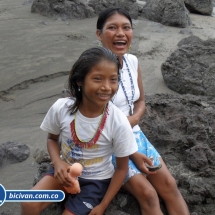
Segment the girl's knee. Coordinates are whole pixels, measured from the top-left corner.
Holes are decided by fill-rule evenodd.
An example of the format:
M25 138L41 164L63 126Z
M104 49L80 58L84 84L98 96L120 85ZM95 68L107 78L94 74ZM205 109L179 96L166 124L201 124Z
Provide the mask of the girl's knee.
M129 191L131 191L131 192L136 198L141 199L154 199L158 198L157 195L157 193L153 186L146 180L140 180L143 178L141 178L137 180L137 176L135 181L134 179L130 185L130 187Z
M137 199L139 203L141 208L151 208L151 209L155 208L159 205L159 201L157 193L153 187L147 187L149 188L139 190L138 196L140 197Z
M177 188L176 180L175 180L173 176L171 176L167 178L166 179L164 183L165 187L168 189L172 190L176 190Z
M153 203L154 202L158 200L158 196L156 191L153 187L149 186L151 187L146 187L138 189L137 194L139 197L141 199L145 201Z
M165 198L173 198L181 196L181 194L177 186L177 184L174 178L175 177L170 176L172 177L169 177L166 179L164 184L163 185L163 189L162 193L164 194L160 194Z

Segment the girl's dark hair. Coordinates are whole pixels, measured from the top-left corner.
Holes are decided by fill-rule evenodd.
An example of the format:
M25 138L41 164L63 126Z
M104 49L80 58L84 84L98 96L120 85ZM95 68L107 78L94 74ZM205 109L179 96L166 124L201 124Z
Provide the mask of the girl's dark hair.
M108 49L103 47L96 47L88 49L82 53L78 59L74 64L70 72L68 80L68 88L69 94L73 97L75 97L75 101L73 105L69 107L70 112L71 110L71 115L77 111L82 100L82 90L79 90L80 87L77 84L77 82L84 82L85 78L85 77L92 68L103 60L106 60L116 64L116 65L118 72L118 82L120 77L119 72L120 64L118 59L117 56Z
M102 33L102 30L104 26L104 25L108 18L112 16L112 15L117 13L122 15L125 16L130 22L132 27L132 20L128 12L122 8L118 7L110 7L100 12L97 22L97 29L101 31Z

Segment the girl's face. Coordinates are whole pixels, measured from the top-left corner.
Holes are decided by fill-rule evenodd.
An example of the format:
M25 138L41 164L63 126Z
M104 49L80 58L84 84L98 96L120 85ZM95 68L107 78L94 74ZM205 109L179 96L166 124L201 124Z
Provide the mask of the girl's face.
M99 115L102 113L105 106L108 102L113 96L117 90L118 88L118 69L116 64L107 60L103 60L100 62L91 69L85 77L84 83L80 83L82 90L82 104L84 104L80 106L80 110L85 116L90 117L94 117ZM93 109L93 115L88 114L84 113L83 113L85 108L83 107L87 107L87 111L88 110L92 112Z
M107 19L103 27L102 31L101 33L98 29L96 33L98 38L101 42L102 42L103 46L109 49L118 56L120 57L126 53L129 50L131 42L133 36L133 32L131 24L129 20L124 16L120 14L116 13Z

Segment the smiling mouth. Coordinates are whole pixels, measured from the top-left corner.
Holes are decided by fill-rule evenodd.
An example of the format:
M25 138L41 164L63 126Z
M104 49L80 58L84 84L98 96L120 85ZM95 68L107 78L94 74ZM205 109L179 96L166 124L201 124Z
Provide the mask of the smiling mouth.
M106 94L98 94L99 97L104 98L108 98L112 95Z
M124 41L116 41L118 42L113 42L114 45L117 45L124 46L128 43Z
M110 96L110 94L97 94L102 97L106 97Z

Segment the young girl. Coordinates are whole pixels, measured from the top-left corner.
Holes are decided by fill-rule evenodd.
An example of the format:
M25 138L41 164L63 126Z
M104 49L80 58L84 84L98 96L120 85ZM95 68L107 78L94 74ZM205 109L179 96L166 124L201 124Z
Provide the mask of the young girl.
M137 151L137 145L130 125L125 115L109 101L118 89L119 73L119 65L117 57L108 49L101 47L96 47L84 51L74 65L71 70L68 82L70 92L74 98L71 97L58 99L49 110L42 123L41 128L48 133L47 145L53 166L43 178L32 188L35 190L62 190L65 192L64 186L70 186L71 182L68 176L68 171L70 167L74 162L78 162L82 164L84 168L79 180L81 192L75 195L69 194L65 202L65 209L63 215L102 215L110 202L120 188L126 175L128 168L128 156ZM39 202L29 203L26 202L22 204L22 215L37 215L51 203L48 202ZM112 152L116 157L116 167L115 171L111 160ZM61 148L59 145L59 136L61 136ZM146 157L146 162L151 163Z
M163 214L161 210L157 193L159 194L164 201L169 215L190 215L186 204L182 196L177 187L175 180L170 173L160 155L141 130L138 124L145 111L144 89L142 84L141 71L139 66L137 57L128 53L132 40L133 35L132 24L132 19L125 9L115 7L111 7L102 11L99 15L97 22L97 28L96 33L103 46L109 49L118 56L121 65L120 72L122 76L117 94L113 97L112 101L127 117L133 130L138 146L138 152L134 153L129 161L129 170L123 187L136 197L139 203L142 214L153 215L161 215ZM162 164L162 168L156 171L156 174L152 174L146 167L144 163L145 155L153 158L155 166ZM115 164L115 157L112 162Z

